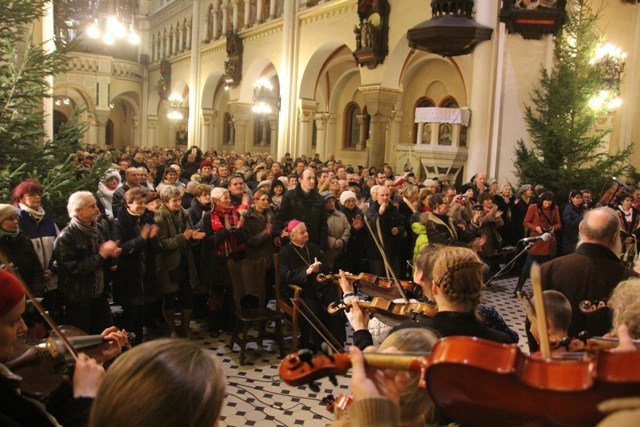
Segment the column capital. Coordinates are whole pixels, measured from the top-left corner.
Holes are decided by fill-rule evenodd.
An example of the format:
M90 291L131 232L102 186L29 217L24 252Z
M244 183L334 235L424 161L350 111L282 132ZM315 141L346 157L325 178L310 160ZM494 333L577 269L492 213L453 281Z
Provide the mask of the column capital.
M315 119L315 114L317 110L317 103L315 100L307 99L299 99L297 104L298 110L298 118L300 122L309 123L313 116Z
M252 116L253 114L252 108L254 104L248 103L234 102L229 104L229 109L231 113L233 122L235 124L246 125Z
M157 116L148 116L147 119L147 124L149 129L153 129L158 125L159 121L159 117Z
M358 89L363 95L367 107L367 111L372 117L376 116L380 116L390 117L401 91L397 89L388 88L377 86L365 86Z

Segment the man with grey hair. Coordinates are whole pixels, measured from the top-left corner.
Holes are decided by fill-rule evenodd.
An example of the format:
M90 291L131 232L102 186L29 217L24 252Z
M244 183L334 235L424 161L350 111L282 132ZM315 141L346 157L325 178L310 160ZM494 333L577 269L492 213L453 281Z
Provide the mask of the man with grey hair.
M569 337L575 337L582 331L587 330L591 336L600 336L608 332L611 327L610 313L597 312L586 315L582 314L579 308L579 303L584 300L594 301L609 297L619 282L630 277L638 277L637 273L621 264L619 257L621 246L619 231L619 220L615 212L606 206L586 212L579 226L580 239L575 253L560 257L541 265L542 286L546 290L550 289L559 291L565 295L572 305L572 320L569 330Z
M71 220L68 226L63 229L54 244L54 254L58 264L59 285L62 290L65 309L65 323L75 326L90 334L98 334L108 327L114 325L106 293L105 280L109 270L115 268L117 258L121 252L117 242L108 240L106 232L97 221L100 212L93 195L87 191L80 191L72 194L69 198L67 208Z
M112 199L112 210L114 218L117 218L119 210L123 207L123 197L125 192L132 188L136 188L141 187L140 183L141 178L142 174L140 172L139 168L133 167L129 167L125 172L125 181L121 187L116 190L113 194ZM148 187L142 187L146 192ZM146 169L145 172L146 175Z

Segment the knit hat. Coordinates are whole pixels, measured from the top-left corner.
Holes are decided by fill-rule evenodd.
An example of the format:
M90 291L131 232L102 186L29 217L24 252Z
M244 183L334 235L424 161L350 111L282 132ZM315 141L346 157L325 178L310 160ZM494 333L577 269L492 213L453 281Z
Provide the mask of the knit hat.
M346 201L352 198L357 200L356 194L352 191L348 190L345 190L340 196L340 202L343 206L344 205Z
M14 308L21 300L25 294L25 290L22 284L15 276L3 269L0 269L0 317L1 317Z
M9 204L0 204L0 223L12 217L13 216L17 216L17 211L15 207Z
M529 184L523 184L519 189L517 193L518 197L519 196L533 187Z
M328 191L325 191L321 193L321 197L322 196L324 201L326 201L332 198L336 199L336 197L332 192Z
M211 161L207 160L203 160L200 164L200 169L201 169L206 166L211 167L213 166Z
M295 227L301 223L301 221L294 219L295 220L291 220L287 225L287 230L289 233L292 232Z

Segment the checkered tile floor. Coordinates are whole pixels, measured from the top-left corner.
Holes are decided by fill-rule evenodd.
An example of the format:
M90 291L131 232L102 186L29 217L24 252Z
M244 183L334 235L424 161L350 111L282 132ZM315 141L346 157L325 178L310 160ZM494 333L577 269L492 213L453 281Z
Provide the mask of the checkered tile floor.
M235 352L228 349L229 334L223 334L216 338L207 338L194 341L214 354L221 360L228 379L227 394L221 417L221 426L254 426L263 427L304 425L310 427L323 427L332 423L333 415L327 411L323 399L329 396L337 396L342 393L349 394L349 377L338 378L338 386L334 387L328 380L320 380L320 393L313 392L307 387L291 387L283 383L278 376L279 361L277 344L272 346L272 342L266 341L264 347L258 348L256 344L248 344L245 365L238 366L239 347L235 345ZM516 299L511 296L516 285L517 277L494 281L485 292L486 303L495 307L506 321L508 325L520 334L519 347L528 352L524 324L525 318L524 311ZM197 320L191 323L198 336L208 336L205 323ZM290 338L285 340L286 352L290 352L291 344ZM352 330L348 332L348 343L350 343ZM529 290L529 281L524 289Z

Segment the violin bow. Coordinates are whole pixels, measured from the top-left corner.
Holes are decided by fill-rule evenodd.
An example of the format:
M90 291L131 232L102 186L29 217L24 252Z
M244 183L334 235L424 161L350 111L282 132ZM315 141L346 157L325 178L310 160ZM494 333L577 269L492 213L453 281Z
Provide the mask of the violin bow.
M535 307L541 354L543 359L547 359L551 357L550 344L549 340L545 306L544 305L543 293L540 269L540 265L538 263L534 262L531 268L531 272L530 277L531 277Z
M371 227L369 218L365 214L364 221L371 235L373 240L377 247L383 259L384 265L385 263L385 268L392 279L395 285L398 289L401 296L406 303L409 303L409 300L406 295L401 285L389 263L381 241L379 242L376 236ZM377 225L378 230L380 230L379 221Z
M344 353L344 347L315 315L301 298L292 299L293 304L298 308L298 312L304 317L322 338L332 349L336 353Z
M19 281L25 289L25 292L30 301L47 323L60 339L76 362L78 358L78 354L74 346L64 334L60 330L58 326L55 322L26 285L20 276L16 274L12 269L6 268L8 264L4 264L4 269L11 272Z

